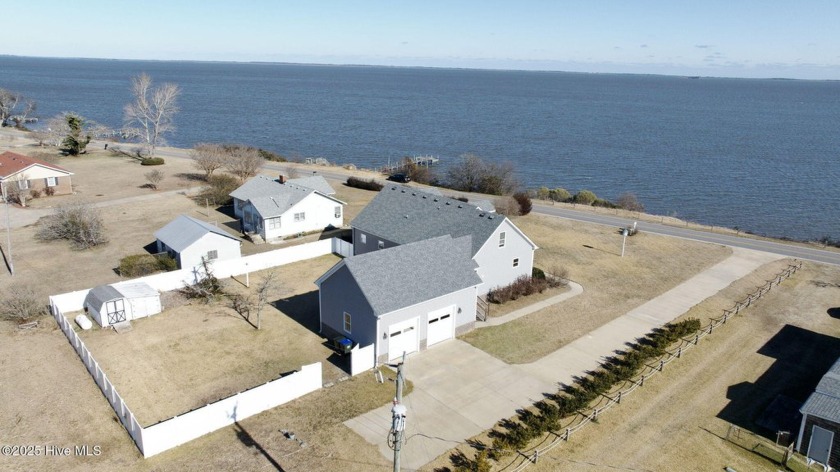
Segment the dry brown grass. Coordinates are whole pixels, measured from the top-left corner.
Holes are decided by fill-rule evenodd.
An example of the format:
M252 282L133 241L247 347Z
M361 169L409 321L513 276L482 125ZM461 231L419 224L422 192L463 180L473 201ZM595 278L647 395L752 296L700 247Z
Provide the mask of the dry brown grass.
M120 335L110 329L97 329L79 332L81 337L143 425L149 425L279 377L283 373L298 369L305 364L324 361L324 381L333 381L346 374L325 360L333 354L318 333L318 313L316 285L312 282L340 259L329 255L272 269L280 286L270 294L271 304L262 309L261 330L255 329L256 315L252 314L250 323L228 306L229 300L224 298L210 304L194 301L169 309L158 315L133 321L133 330ZM250 290L232 280L224 281L227 293L253 294L265 275L265 271L250 275Z
M806 263L802 270L702 341L699 346L666 367L664 373L651 378L618 406L613 408L546 455L541 455L538 463L526 469L536 471L592 471L613 468L633 470L721 470L727 466L740 470L778 470L782 467L760 456L724 440L730 424L775 440L775 431L768 431L754 423L779 393L802 402L840 353L840 321L828 313L836 313L840 288L832 283L840 278L840 267ZM709 317L719 318L724 310L767 281L790 261L784 260L765 265L693 308L681 318L696 317L706 323ZM427 471L450 465L448 452L421 469ZM486 433L473 439L490 443Z
M516 219L516 223L540 248L535 255L535 264L550 273L561 267L568 269L569 278L584 286L584 292L570 300L500 326L484 328L467 334L462 339L509 363L525 363L537 360L590 331L624 314L631 309L672 288L731 254L731 250L726 247L641 233L627 239L625 257L621 258L621 237L614 228L596 225L587 225L566 220L536 215Z

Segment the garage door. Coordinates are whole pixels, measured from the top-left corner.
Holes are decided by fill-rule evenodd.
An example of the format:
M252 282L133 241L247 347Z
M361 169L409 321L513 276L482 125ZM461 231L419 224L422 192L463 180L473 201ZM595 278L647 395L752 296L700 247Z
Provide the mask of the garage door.
M389 344L388 351L390 360L396 359L402 356L403 352L408 353L416 352L418 346L417 325L418 317L410 320L392 325L389 330Z
M440 310L429 312L428 317L427 340L427 347L440 342L452 338L454 334L454 305Z

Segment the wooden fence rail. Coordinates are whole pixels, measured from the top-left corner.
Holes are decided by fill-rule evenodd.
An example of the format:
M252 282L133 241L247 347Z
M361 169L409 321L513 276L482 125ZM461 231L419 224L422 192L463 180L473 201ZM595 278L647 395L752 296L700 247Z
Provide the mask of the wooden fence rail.
M727 322L731 317L739 314L743 309L748 308L757 300L768 293L775 286L779 286L781 282L795 274L802 266L802 262L797 260L784 269L741 301L736 301L732 308L724 309L720 318L711 318L708 325L702 327L692 335L682 339L668 350L658 361L644 367L635 378L625 381L617 388L600 396L598 402L579 412L556 430L548 433L552 440L546 445L519 451L512 462L503 468L512 472L519 472L535 462L539 457L565 442L576 432L604 413L638 388L644 386L645 380L658 373L663 372L664 366L676 359L681 358L684 353L699 344L699 340L712 334L714 330Z

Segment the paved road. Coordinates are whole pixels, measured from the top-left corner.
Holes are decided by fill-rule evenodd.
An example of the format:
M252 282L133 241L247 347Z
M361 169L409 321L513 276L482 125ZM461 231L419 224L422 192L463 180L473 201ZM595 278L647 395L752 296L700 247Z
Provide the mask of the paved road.
M840 253L776 242L759 240L727 234L722 234L677 227L650 222L639 221L638 229L645 232L706 242L771 253L779 255L829 264L840 265ZM535 213L592 223L613 226L617 228L632 225L633 219L597 214L564 208L535 205L533 211Z

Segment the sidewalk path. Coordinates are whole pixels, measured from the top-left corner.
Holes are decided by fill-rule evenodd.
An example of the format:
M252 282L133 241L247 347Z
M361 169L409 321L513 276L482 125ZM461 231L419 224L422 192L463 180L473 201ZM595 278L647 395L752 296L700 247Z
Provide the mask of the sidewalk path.
M509 365L460 340L447 341L420 353L410 356L405 369L407 378L414 383L414 391L403 399L408 409L406 435L407 441L402 450L402 464L406 470L416 470L466 439L490 428L501 419L513 416L518 409L543 398L543 393L555 393L558 389L558 382L569 382L574 376L596 367L602 358L611 355L624 344L681 315L693 306L764 264L782 258L777 255L734 248L730 257L667 292L536 362L523 365ZM393 455L386 442L391 419L390 403L343 423L375 446L389 460Z
M569 290L563 293L539 302L534 303L499 317L491 317L484 321L477 321L475 325L476 329L481 328L500 325L514 320L569 299L582 293L584 288L579 284L572 281L568 281Z

